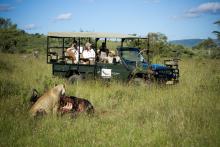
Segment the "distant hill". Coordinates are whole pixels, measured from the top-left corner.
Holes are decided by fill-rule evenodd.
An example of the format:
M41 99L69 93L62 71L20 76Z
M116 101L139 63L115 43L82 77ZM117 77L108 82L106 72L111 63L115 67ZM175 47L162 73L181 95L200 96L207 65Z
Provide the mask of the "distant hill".
M203 41L205 39L185 39L181 40L176 40L170 41L171 44L182 45L188 47L192 47L197 45Z

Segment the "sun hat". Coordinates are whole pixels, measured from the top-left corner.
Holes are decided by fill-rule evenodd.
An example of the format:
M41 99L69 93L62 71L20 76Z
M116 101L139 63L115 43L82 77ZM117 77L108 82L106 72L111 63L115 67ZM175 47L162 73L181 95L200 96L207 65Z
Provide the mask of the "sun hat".
M92 44L88 42L85 44L85 46L86 48L91 47Z

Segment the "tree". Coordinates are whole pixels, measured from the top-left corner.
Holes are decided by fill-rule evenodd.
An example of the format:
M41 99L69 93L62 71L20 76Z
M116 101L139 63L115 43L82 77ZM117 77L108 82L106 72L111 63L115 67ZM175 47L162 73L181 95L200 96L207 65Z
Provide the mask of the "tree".
M217 36L218 40L220 40L220 32L218 31L213 31L213 34L214 32ZM220 26L220 20L217 21L213 24L218 24L216 25Z
M17 27L17 25L12 23L10 19L8 19L0 18L0 29L7 29L12 28L16 29Z
M168 40L166 35L161 33L149 33L148 35L150 47L150 50L152 50L155 56L156 55L164 55L166 54L168 49L169 49L168 43L167 39Z
M209 38L205 40L198 44L197 46L193 47L193 49L197 49L200 53L202 53L204 57L209 57L218 58L219 56L219 52L220 54L218 46L211 38Z
M209 38L205 40L200 43L196 46L193 48L208 50L206 49L211 49L217 47L217 44L210 38Z
M12 23L10 19L0 18L0 51L7 52L14 52L20 48L21 47L25 45L27 40L26 34L23 30L19 30L17 27L17 25Z

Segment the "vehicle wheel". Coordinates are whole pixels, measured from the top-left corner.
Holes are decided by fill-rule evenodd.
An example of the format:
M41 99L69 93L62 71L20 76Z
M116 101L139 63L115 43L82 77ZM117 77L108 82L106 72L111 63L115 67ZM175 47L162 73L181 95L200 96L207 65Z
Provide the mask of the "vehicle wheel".
M144 78L134 77L136 78L131 78L129 81L130 84L141 85L146 84L146 80Z
M77 83L78 81L82 80L82 76L80 75L75 74L71 76L68 78L68 80L69 82L73 84L73 83Z

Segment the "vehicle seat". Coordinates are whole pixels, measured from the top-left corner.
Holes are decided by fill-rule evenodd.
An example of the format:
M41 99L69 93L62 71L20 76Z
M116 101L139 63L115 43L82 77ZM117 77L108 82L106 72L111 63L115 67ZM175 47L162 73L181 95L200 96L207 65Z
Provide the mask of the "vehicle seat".
M53 50L50 50L48 55L50 60L50 62L57 62L59 57L57 52L51 51Z

